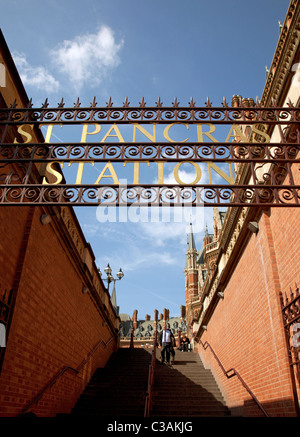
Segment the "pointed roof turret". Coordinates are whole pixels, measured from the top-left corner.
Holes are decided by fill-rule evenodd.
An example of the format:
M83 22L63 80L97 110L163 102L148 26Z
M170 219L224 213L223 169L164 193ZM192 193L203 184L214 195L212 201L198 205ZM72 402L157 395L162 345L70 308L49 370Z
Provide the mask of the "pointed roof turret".
M192 224L191 222L190 225L190 231L188 239L188 245L187 249L190 250L196 250L196 247L193 233Z
M192 227L192 223L190 221L190 231L187 237L187 247L186 260L185 269L187 269L189 265L189 260L188 262L189 257L188 253L190 252L188 251L193 251L194 255L194 257L197 253L194 236Z

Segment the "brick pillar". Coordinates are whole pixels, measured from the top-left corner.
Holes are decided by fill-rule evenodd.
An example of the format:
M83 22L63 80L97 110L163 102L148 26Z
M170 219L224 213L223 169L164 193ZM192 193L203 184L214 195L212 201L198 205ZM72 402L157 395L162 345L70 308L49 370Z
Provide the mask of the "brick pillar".
M167 323L167 322L169 319L169 311L168 309L164 309L163 312L163 329L166 329Z
M158 329L157 328L158 316L158 310L155 309L154 312L154 322L153 327L154 325L154 330Z
M181 327L180 329L179 327L178 332L177 347L179 348L180 347L181 335Z
M132 319L133 323L133 328L134 330L137 329L137 317L138 311L136 310L135 309L133 315Z

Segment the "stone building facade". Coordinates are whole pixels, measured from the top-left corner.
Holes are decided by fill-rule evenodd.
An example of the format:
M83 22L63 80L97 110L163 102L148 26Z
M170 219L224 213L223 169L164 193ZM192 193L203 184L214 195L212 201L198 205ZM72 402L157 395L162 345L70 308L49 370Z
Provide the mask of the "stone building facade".
M132 337L134 343L134 347L152 347L155 332L160 333L164 327L168 324L178 342L180 341L181 335L187 332L185 306L181 306L180 311L180 317L170 317L169 310L163 308L163 312L159 314L158 310L155 310L153 320L149 314L146 314L144 319L138 319L138 310L134 310L132 317L127 314L120 314L121 321L120 326L121 346L126 347L129 345Z

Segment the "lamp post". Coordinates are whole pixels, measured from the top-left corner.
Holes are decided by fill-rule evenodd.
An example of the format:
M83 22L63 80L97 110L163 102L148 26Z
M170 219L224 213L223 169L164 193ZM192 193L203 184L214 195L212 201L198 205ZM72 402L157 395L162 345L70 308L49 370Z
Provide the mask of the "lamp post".
M117 277L117 279L113 277L112 272L112 270L109 264L108 264L104 271L106 273L107 277L102 279L108 283L108 292L109 290L109 284L112 282L116 283L115 282L116 280L120 280L123 278L124 274L121 268L119 270L116 275Z
M116 296L115 283L117 280L121 280L123 278L124 274L121 268L119 270L116 275L117 277L118 278L114 278L112 274L112 270L109 264L108 264L104 271L106 273L107 277L102 279L108 283L108 285L107 289L109 293L109 285L112 281L114 283L112 292L111 299L112 304L118 314L118 308L116 302ZM98 269L100 276L101 274L100 269Z

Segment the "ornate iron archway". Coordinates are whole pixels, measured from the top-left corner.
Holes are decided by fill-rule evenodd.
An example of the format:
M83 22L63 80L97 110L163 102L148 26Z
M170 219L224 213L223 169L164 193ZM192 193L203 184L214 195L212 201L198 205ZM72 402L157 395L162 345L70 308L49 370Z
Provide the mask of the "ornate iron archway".
M292 165L299 162L299 133L300 109L293 106L263 108L257 101L255 106L230 107L225 100L221 107L213 107L209 99L204 107L196 107L192 98L188 107L180 107L176 99L172 107L163 107L160 98L155 107L146 107L144 100L136 107L130 107L127 98L123 106L114 108L111 99L105 107L98 107L95 101L88 107L82 108L79 101L72 107L65 107L63 101L55 108L49 108L47 100L40 108L33 108L31 103L25 108L17 108L15 104L0 110L0 205L43 205L48 204L80 206L86 205L125 206L260 206L283 207L300 205L300 186L294 184ZM120 184L115 182L111 184L87 184L78 177L75 184L65 183L59 165L65 163L79 163L83 167L87 163L103 162L110 163L108 169L112 171L115 162L158 163L161 173L164 163L177 163L177 171L182 162L189 162L196 167L196 178L193 184L186 184L179 180L177 184L164 184L159 176L159 184ZM241 164L247 169L247 177L238 181L229 178L224 184L200 184L197 172L197 163L205 163L215 170L220 163ZM80 142L51 143L49 139L54 125L83 125L84 133ZM197 130L197 141L184 140L178 141L170 139L169 131L174 125L194 126ZM126 125L137 129L149 138L147 142L123 141L119 128ZM86 142L87 136L100 131L102 125L111 125L109 133L100 142ZM230 126L228 137L234 140L218 142L213 135L216 126ZM157 141L153 130L160 125L164 126L165 140ZM280 139L274 143L270 142L269 133L276 127ZM40 126L49 126L45 140L40 132ZM152 125L152 135L144 129L144 125ZM54 176L54 181L49 181L46 177L47 172ZM106 141L111 136L118 137L118 141ZM88 125L94 125L94 132L88 132Z

